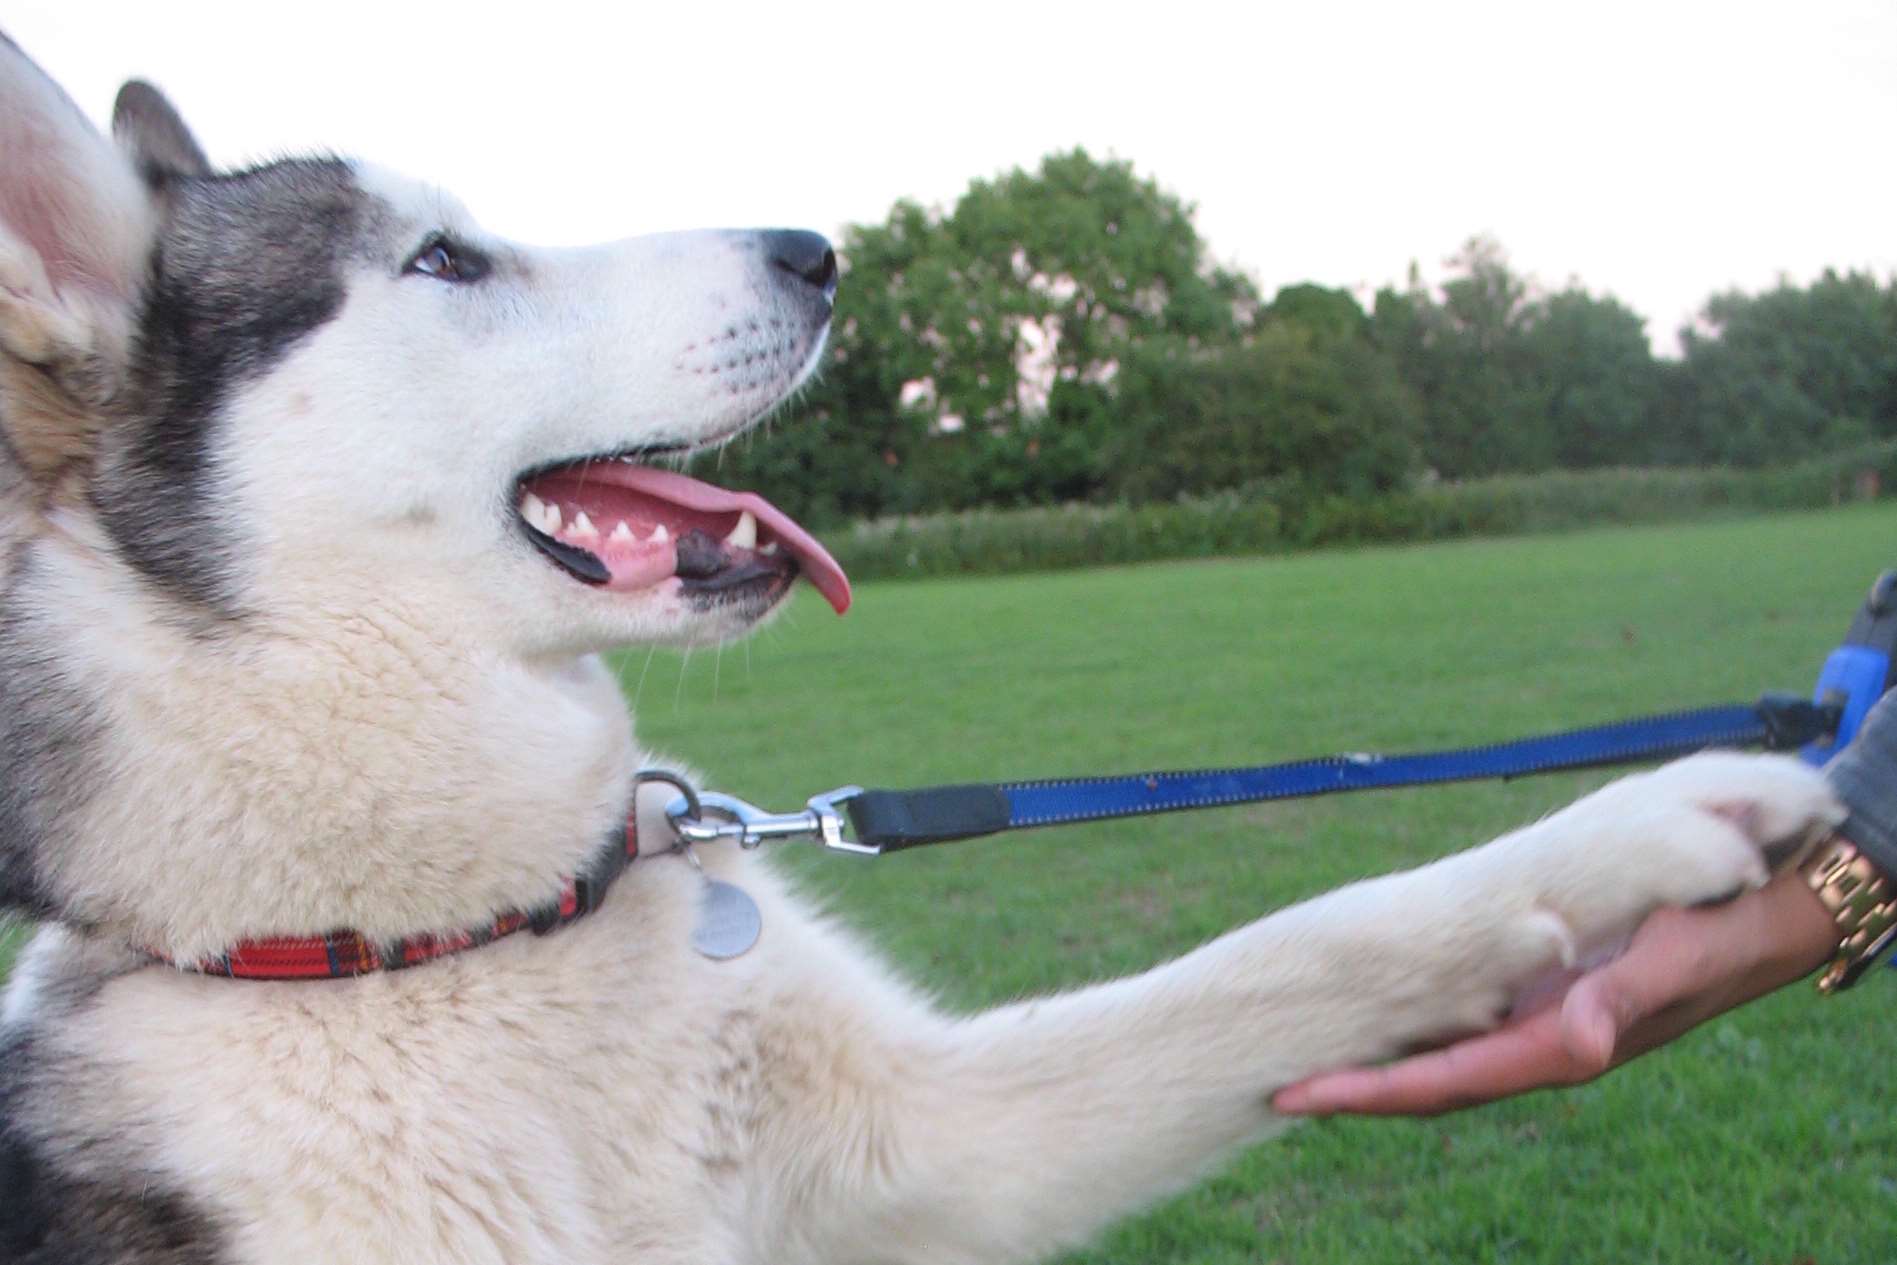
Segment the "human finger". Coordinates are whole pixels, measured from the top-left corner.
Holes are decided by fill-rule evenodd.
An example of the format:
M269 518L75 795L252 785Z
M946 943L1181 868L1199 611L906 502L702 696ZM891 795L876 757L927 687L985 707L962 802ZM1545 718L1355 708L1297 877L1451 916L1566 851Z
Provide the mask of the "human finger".
M1559 1009L1547 1009L1490 1033L1382 1066L1349 1069L1323 1074L1283 1089L1273 1098L1273 1108L1286 1114L1434 1115L1465 1108L1550 1084L1568 1083L1575 1074L1574 1060L1561 1038Z

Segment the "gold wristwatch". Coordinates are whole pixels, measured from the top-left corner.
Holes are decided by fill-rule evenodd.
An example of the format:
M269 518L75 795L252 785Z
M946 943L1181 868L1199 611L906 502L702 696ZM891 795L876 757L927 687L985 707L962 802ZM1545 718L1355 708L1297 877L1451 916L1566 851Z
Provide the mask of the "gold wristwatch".
M1849 841L1834 837L1823 842L1811 858L1800 867L1811 888L1832 915L1842 936L1835 956L1816 981L1818 989L1828 995L1849 987L1897 938L1897 884L1884 875Z

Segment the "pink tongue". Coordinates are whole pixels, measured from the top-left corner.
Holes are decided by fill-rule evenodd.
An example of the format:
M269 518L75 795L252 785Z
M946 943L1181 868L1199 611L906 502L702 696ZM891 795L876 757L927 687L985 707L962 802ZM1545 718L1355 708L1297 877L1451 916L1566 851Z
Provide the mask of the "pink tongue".
M673 472L620 462L599 462L588 466L584 477L590 482L612 485L703 513L737 513L748 509L762 527L767 528L800 565L800 569L839 615L847 611L852 598L849 580L840 566L814 537L783 512L755 493L729 491Z

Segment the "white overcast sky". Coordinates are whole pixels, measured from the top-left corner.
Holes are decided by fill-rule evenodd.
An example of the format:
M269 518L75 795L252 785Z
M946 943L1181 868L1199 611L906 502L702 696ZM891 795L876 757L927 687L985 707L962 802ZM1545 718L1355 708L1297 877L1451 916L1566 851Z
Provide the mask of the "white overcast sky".
M561 245L679 226L789 224L825 229L882 218L898 196L947 205L969 181L1077 144L1126 160L1191 202L1215 258L1248 270L1266 290L1306 279L1369 293L1420 263L1429 278L1470 234L1496 236L1521 270L1554 287L1576 278L1637 308L1661 348L1713 290L1807 280L1827 265L1897 273L1897 10L1892 0L1683 3L1396 3L890 4L596 3L460 4L9 0L0 24L101 121L122 78L149 77L179 104L215 160L233 162L317 147L374 159L454 189L492 229L525 240Z

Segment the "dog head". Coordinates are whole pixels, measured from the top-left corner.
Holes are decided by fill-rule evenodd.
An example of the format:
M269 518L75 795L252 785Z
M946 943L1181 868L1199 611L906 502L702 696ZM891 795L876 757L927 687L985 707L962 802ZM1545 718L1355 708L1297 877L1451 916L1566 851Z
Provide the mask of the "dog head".
M674 233L591 249L540 251L494 238L440 190L350 160L308 157L218 173L164 97L136 82L120 93L109 142L19 49L0 39L0 897L0 902L115 931L183 960L241 938L351 927L376 938L461 927L548 899L623 825L638 755L614 678L590 652L626 642L704 643L742 633L779 606L800 574L840 611L850 599L844 574L807 533L756 496L710 487L664 466L741 434L779 405L814 368L829 326L837 263L815 233L776 231Z
M849 601L843 574L809 535L755 496L725 492L657 467L738 436L778 406L815 367L828 328L837 265L822 237L791 231L677 233L582 250L539 251L491 237L440 190L353 162L304 158L216 174L174 110L154 89L134 82L119 95L110 145L10 43L0 55L0 427L40 509L88 517L140 581L199 616L295 619L426 591L433 609L523 653L571 653L631 641L704 642L738 634L779 603L800 572L840 611Z

